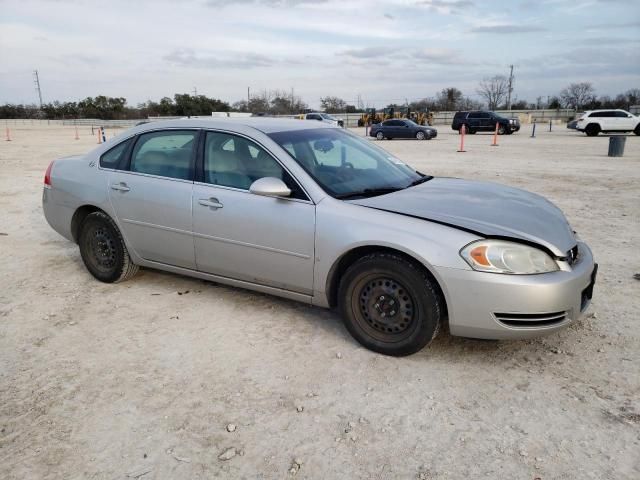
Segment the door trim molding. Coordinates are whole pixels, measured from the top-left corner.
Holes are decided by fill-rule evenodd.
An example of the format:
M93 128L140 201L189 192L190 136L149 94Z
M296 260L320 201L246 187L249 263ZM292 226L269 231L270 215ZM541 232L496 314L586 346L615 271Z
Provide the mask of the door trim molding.
M229 239L204 234L195 232L193 232L193 236L195 237L227 243L271 252L286 255L292 256L305 259L309 259L312 257L310 255L294 252L283 250L265 246Z

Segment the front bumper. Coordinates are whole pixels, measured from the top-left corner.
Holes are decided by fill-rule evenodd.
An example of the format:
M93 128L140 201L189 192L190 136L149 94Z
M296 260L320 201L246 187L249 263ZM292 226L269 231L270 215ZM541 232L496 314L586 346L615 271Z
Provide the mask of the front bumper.
M438 267L437 272L441 278L447 302L451 335L489 339L519 339L536 337L559 330L578 320L590 303L597 268L588 245L579 242L579 260L566 270L538 275L507 275Z

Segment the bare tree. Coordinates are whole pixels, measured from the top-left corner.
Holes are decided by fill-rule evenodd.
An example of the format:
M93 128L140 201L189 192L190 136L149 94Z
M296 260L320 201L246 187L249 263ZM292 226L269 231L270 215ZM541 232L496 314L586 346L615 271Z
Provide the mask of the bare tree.
M463 93L458 89L454 87L450 87L442 89L438 95L437 93L436 101L437 101L439 110L444 111L454 111L458 109L463 100Z
M560 97L565 107L578 110L587 103L594 99L595 90L590 82L582 82L578 83L572 83L560 92Z
M497 75L490 78L486 78L481 81L477 90L477 93L487 102L489 110L495 110L504 102L509 92L509 82L506 76L501 75Z
M321 97L320 100L322 109L329 113L340 113L345 112L346 108L346 102L342 99L338 97L332 96L325 97Z

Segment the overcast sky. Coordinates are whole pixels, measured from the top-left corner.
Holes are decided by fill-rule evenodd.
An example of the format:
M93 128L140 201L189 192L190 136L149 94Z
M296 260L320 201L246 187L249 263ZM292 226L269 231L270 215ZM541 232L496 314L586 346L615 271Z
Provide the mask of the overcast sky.
M365 105L380 107L390 103L432 96L443 87L454 86L475 99L478 80L496 74L508 74L510 64L514 64L516 98L530 100L556 94L569 82L592 81L598 94L616 94L631 88L640 88L640 0L387 0L383 1L313 0L173 0L48 0L0 0L0 103L37 103L32 74L38 68L44 101L78 99L99 94L126 97L130 105L179 93L196 92L231 102L246 98L248 86L253 92L277 88L293 90L312 106L318 106L320 96L335 95L355 104L359 94Z

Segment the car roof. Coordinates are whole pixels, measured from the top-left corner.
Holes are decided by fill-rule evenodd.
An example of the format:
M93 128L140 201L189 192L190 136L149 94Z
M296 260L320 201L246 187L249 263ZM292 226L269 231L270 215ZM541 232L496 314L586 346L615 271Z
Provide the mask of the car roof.
M337 128L327 123L311 122L302 121L298 119L267 117L250 117L244 118L240 117L220 118L213 117L209 118L192 118L154 121L140 125L134 128L139 132L164 128L215 128L230 129L248 127L258 130L266 134L284 131L324 128Z

